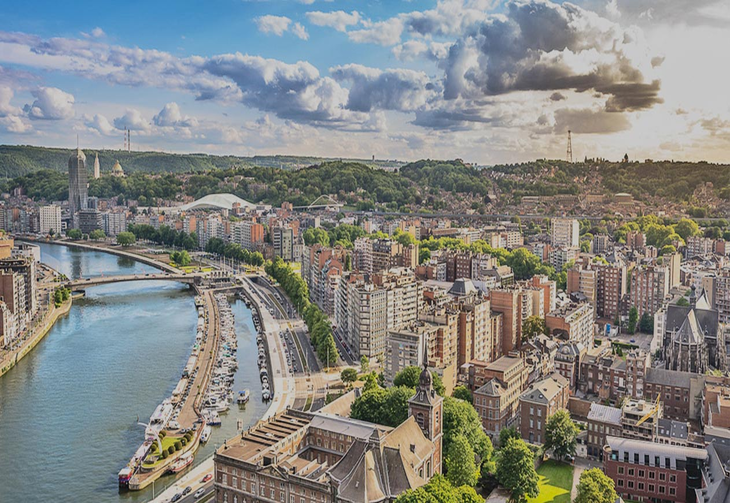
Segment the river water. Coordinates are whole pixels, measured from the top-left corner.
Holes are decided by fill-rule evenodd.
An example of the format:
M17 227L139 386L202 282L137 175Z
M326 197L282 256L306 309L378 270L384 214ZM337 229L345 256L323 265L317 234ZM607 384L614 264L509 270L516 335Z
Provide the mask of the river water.
M87 298L75 302L68 316L59 320L42 342L13 369L0 379L0 502L71 502L80 503L148 501L152 496L153 487L140 492L118 493L116 476L142 441L144 428L136 425L137 417L145 422L160 402L172 393L187 359L195 334L197 317L192 292L185 284L161 281L144 281L99 286L87 289ZM243 429L255 423L267 408L260 400L260 384L255 363L256 353L255 332L249 311L241 301L232 303L239 342L238 356L252 361L240 361L233 390L251 389L252 399L243 410L234 404L228 414L222 415L223 425L214 429L211 439L196 455L196 463L201 461L226 439L236 434L238 419ZM129 259L99 252L41 244L42 261L73 278L105 275L156 272L153 268ZM156 482L156 491L175 481L170 475Z

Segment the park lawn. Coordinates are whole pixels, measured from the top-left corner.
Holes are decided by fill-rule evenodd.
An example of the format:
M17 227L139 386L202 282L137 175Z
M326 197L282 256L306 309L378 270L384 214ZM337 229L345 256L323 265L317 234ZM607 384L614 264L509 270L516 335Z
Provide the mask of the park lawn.
M168 435L161 439L162 447L163 451L168 449L171 446L175 444L175 442L181 440L182 437L176 437ZM149 463L145 462L144 465L145 468L150 468L158 466L163 460L160 458L157 462L153 463Z
M573 466L552 460L548 460L541 465L537 470L539 477L539 495L535 498L529 498L527 503L570 503L570 496L573 480Z

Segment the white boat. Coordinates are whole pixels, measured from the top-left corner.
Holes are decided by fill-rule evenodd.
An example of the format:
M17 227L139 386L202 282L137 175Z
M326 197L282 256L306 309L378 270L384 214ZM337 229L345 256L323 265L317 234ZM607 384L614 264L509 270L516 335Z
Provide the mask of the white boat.
M203 429L202 434L201 432L200 442L205 443L209 440L212 430L210 426L206 425Z
M206 409L205 414L207 418L206 423L212 426L217 426L221 424L221 420L219 414L214 410L210 409Z
M248 389L239 392L237 400L238 404L244 404L248 402L250 397L250 393Z
M262 393L262 398L265 402L266 401L270 400L271 396L268 390L264 390Z

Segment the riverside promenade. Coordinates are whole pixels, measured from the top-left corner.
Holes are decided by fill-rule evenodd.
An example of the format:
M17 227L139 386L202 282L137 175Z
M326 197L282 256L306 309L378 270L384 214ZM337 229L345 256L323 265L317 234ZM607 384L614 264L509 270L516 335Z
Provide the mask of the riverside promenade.
M36 323L31 330L31 335L17 348L10 351L0 351L0 378L9 371L25 356L33 350L36 346L48 333L58 319L62 316L68 314L72 305L72 299L70 298L59 307L49 303L49 307L44 314L40 322Z

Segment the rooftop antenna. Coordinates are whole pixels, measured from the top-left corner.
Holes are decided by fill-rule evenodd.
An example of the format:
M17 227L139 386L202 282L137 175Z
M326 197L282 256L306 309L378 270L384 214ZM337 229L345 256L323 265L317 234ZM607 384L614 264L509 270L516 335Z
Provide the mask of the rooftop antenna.
M568 163L572 163L573 161L572 139L571 138L571 130L568 130L568 137L567 150L566 159Z

